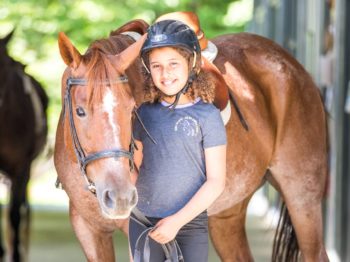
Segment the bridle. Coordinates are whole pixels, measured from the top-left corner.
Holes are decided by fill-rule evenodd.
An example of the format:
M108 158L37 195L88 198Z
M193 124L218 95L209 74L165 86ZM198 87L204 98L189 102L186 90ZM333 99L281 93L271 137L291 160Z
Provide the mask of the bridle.
M134 140L133 136L132 136L129 150L121 149L104 150L91 154L87 155L84 151L79 140L74 122L72 104L71 91L74 86L79 85L83 86L87 86L87 80L83 78L73 78L69 77L66 82L66 88L64 100L63 115L65 117L66 107L68 111L70 131L74 147L75 154L79 163L80 169L87 184L88 190L94 194L96 194L96 189L95 185L87 176L86 169L88 164L96 160L103 158L118 158L125 157L129 159L130 166L131 172L134 168L134 163L133 158L135 146ZM106 84L121 83L128 83L128 76L122 76L117 79L113 81L106 81Z

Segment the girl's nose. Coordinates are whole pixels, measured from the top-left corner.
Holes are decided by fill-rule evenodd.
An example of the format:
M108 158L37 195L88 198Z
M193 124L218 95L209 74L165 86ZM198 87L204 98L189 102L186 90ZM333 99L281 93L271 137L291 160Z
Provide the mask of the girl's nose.
M163 71L163 76L170 76L171 74L171 68L169 67L165 67Z

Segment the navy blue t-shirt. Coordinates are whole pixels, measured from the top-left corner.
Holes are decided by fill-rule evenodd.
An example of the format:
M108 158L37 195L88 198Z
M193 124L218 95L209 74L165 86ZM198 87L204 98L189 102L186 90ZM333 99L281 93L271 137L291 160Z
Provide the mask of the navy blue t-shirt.
M206 180L206 175L204 149L212 147L226 144L226 131L218 109L214 105L197 100L193 103L183 105L179 105L173 110L168 109L164 103L144 104L137 110L141 119L147 130L156 142L156 144L151 140L138 120L136 119L134 125L134 135L135 139L141 141L143 145L143 160L140 167L138 179L136 185L138 191L139 199L137 206L139 210L147 216L154 217L165 217L175 213L185 205L199 189Z

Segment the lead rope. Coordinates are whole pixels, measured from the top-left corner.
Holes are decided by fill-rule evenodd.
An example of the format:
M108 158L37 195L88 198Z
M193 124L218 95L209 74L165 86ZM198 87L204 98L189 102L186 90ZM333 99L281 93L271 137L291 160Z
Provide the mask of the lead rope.
M132 212L132 214L129 218L146 229L140 234L137 240L135 245L134 262L150 262L150 249L149 238L148 233L155 228L153 224L149 221L145 215L135 207ZM176 240L175 239L165 244L160 244L164 252L166 258L165 262L184 262L183 254ZM145 240L143 249L140 248L142 238L146 239Z

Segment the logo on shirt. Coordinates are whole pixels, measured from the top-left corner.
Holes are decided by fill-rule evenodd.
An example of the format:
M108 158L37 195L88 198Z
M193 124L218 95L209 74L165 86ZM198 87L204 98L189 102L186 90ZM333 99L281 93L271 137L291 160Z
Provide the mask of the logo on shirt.
M197 120L189 116L184 116L186 117L181 117L176 123L174 129L175 132L183 132L185 135L190 136L195 136L198 134L199 130L199 125Z

